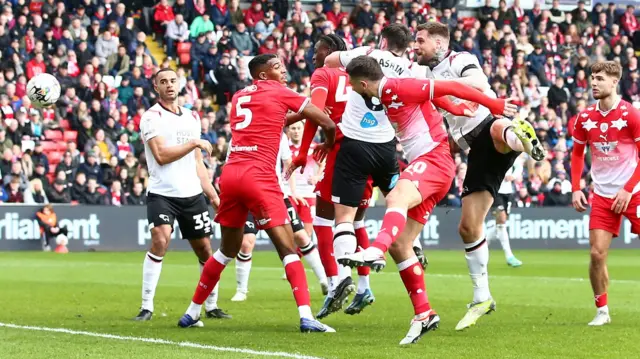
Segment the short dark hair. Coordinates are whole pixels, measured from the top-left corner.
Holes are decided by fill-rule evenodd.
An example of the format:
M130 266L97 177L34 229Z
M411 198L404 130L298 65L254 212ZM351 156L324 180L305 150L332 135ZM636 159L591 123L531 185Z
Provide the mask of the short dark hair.
M162 73L165 72L174 72L176 75L177 77L177 72L174 70L170 68L162 68L153 75L152 79L152 83L155 83L156 78Z
M405 51L409 45L412 40L411 32L408 27L402 24L398 24L394 23L389 25L382 30L381 34L382 38L387 39L387 45L389 50L396 51Z
M384 75L381 68L378 62L373 58L368 56L359 56L350 61L350 62L346 68L346 70L350 77L355 78L364 78L368 80L375 81L381 80Z
M449 39L450 35L448 26L444 24L437 22L429 22L418 25L417 31L427 31L430 36L434 35L444 37L445 39Z
M258 79L258 75L262 67L268 63L272 59L277 58L276 54L263 54L254 57L249 63L248 66L251 75L253 79Z
M345 43L343 39L338 36L334 34L330 34L328 35L322 35L318 40L318 41L323 42L328 46L331 51L331 52L338 51L347 51L347 48Z

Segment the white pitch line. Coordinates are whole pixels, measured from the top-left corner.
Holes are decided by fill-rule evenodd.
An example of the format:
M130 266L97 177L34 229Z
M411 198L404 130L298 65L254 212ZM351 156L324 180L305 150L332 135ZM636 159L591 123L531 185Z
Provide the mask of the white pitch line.
M179 342L162 339L126 336L122 336L111 334L73 330L62 328L56 328L33 326L26 326L0 322L0 327L37 331L60 333L73 335L77 335L136 342L140 342L169 345L183 347L202 349L223 352L229 352L254 355L268 356L284 358L305 359L323 359L318 357L284 352L278 352L262 351L247 349L200 344L191 342Z

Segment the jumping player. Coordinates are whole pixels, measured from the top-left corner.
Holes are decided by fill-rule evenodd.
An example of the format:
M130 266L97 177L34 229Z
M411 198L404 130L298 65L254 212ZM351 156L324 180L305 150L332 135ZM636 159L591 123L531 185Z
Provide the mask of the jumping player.
M631 222L631 233L640 234L640 196L639 192L640 170L638 163L638 154L640 150L640 112L627 102L622 100L616 90L622 74L622 67L613 61L595 63L591 68L591 79L592 93L597 103L583 110L577 117L573 133L574 145L571 158L571 177L573 190L572 201L574 208L579 212L585 212L588 203L580 187L581 174L583 170L586 146L590 144L592 156L591 175L594 185L594 197L590 214L589 237L591 250L589 272L591 284L597 309L595 318L588 324L592 326L601 326L611 322L607 300L607 294L609 279L606 261L612 238L618 236L623 216Z
M143 264L142 305L139 313L135 320L142 321L150 320L153 316L155 291L161 274L163 259L170 244L174 221L177 220L183 238L188 240L200 263L200 271L211 256L210 236L212 232L210 213L205 194L213 206L217 207L219 199L208 177L201 150L211 154L212 146L208 141L200 139L200 119L196 112L177 105L176 100L179 90L179 85L176 73L170 69L162 69L156 73L153 84L159 95L159 102L144 113L140 124L150 176L147 192L147 214L152 241L151 247L145 256ZM205 303L206 316L212 318L231 318L217 307L217 286Z
M288 137L282 133L275 170L284 196L284 202L291 220L291 226L294 233L294 240L299 250L299 254L304 257L307 263L311 268L318 279L322 292L326 295L329 289L327 279L317 248L304 228L304 224L300 219L291 199L295 199L296 202L303 206L304 198L300 197L292 190L296 185L296 178L291 178L288 182L282 178L282 171L283 165L288 166L292 160L292 153L290 149ZM236 259L236 277L237 287L236 294L232 297L231 301L244 301L247 299L248 283L252 262L252 252L255 245L255 241L258 230L254 223L248 224L254 220L250 215L245 224L244 231L243 243ZM231 149L232 140L229 147Z
M301 113L309 120L318 123L324 130L328 145L333 145L335 138L335 126L329 117L312 104L307 98L285 88L286 70L276 55L264 55L255 56L249 63L249 70L254 80L253 84L233 95L230 117L233 141L230 155L220 179L220 205L215 219L221 226L222 237L221 246L206 263L191 303L178 325L183 328L197 325L202 304L219 280L222 272L228 263L236 257L241 247L245 221L249 212L254 216L257 226L267 232L281 259L297 305L300 317L300 331L305 332L334 332L336 331L314 319L310 306L310 298L305 271L295 249L290 220L275 171L277 156L287 112Z
M344 300L353 289L351 282L345 282L340 289L336 291L338 284L338 268L333 249L333 228L335 216L332 200L332 186L335 162L343 137L342 132L337 128L336 143L327 154L322 152L323 144L317 147L320 163L326 154L323 176L315 186L316 200L316 210L313 226L317 238L320 255L331 288L317 317L322 318L341 309ZM331 108L330 117L336 124L340 124L351 90L348 76L343 67L335 68L324 66L326 57L332 53L347 50L344 40L333 34L320 36L315 46L314 61L316 68L311 79L311 102L321 109ZM359 267L358 272L359 277L356 294L352 302L344 311L348 314L357 314L376 300L370 287L369 274L371 270L367 267ZM364 223L365 212L372 195L372 182L369 178L366 184L355 215L354 226L357 247L365 248L369 247L369 238ZM308 158L304 154L308 152L318 126L312 122L306 121L298 156L293 161L293 165L287 169L288 178L297 167L302 167L301 171L305 170ZM340 293L340 299L335 297L336 292Z
M461 218L459 226L459 232L465 247L465 256L473 286L473 299L466 314L456 326L456 330L462 330L475 324L480 317L495 310L496 305L489 290L488 271L489 250L483 232L484 221L496 196L500 185L507 171L512 165L519 152L526 152L537 161L545 157L544 150L531 125L524 120L510 120L493 116L486 107L478 106L473 117L444 114L452 137L461 149L469 149L468 168L463 185ZM497 97L489 87L488 81L479 64L477 57L465 52L458 53L449 49L449 31L446 25L434 21L417 26L415 49L419 64L430 66L435 78L459 81L480 89L489 96ZM463 102L457 98L456 103Z
M378 98L387 110L389 120L397 124L398 138L410 164L402 173L396 185L386 197L387 208L380 232L372 246L361 252L337 258L338 263L353 266L370 266L377 270L385 266L385 252L389 251L397 265L402 279L413 304L415 313L409 332L400 344L416 343L421 336L438 326L440 318L431 308L427 298L422 268L412 248L414 239L422 230L432 210L447 194L455 175L455 165L450 153L448 138L442 117L431 102L435 98L451 95L487 105L494 114L514 114L517 108L504 100L493 99L484 95L479 91L458 82L427 79L394 79L384 77L379 63L371 57L361 56L352 60L347 68L353 90L364 95ZM466 105L450 108L457 115L473 115Z

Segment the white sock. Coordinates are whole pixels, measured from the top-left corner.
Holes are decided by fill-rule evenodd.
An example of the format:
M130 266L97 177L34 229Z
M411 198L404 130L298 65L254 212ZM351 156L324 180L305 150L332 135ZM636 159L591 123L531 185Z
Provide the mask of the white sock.
M328 281L330 290L330 292L333 292L334 291L336 286L339 284L338 277L336 276L330 276L332 277L328 277Z
M485 239L483 238L472 243L465 244L465 256L469 270L469 272L474 288L474 295L473 302L476 303L488 300L491 296L489 289L488 274L489 249Z
M306 305L303 305L298 307L300 318L313 319L314 319L310 306Z
M252 253L246 254L239 252L236 259L236 271L237 291L246 294L248 291L248 283L252 265Z
M496 227L496 236L497 238L500 242L504 252L506 260L514 256L510 248L510 244L508 232L506 226L506 224L497 224Z
M204 304L205 308L205 311L210 311L216 309L217 309L217 302L219 290L219 281L207 298ZM200 273L201 275L204 267L204 263L200 262Z
M525 152L525 150L524 146L521 141L515 134L512 130L511 128L507 128L504 133L504 139L508 146L513 150L519 152Z
M313 242L309 241L307 245L299 248L307 264L311 267L319 282L323 283L327 283L327 278L317 249Z
M357 294L361 294L365 292L366 290L370 288L369 275L365 275L363 276L359 276L358 284L357 289Z
M142 302L141 309L145 309L154 312L154 302L153 304L156 289L160 276L162 268L162 263L163 257L157 256L147 251L143 264L142 298Z
M422 243L420 239L420 235L418 235L414 240L412 245L413 247L417 247L421 249L422 249Z
M606 306L599 307L597 308L597 312L603 312L609 314L609 312L608 305L604 305Z
M191 316L191 318L196 319L200 318L201 311L202 305L197 304L193 302L192 301L185 313Z
M355 230L353 224L348 222L344 222L336 225L334 229L334 238L333 245L335 258L339 258L345 255L355 253L357 246L357 240L355 236ZM341 281L350 276L352 271L350 267L338 264L339 272L338 279Z

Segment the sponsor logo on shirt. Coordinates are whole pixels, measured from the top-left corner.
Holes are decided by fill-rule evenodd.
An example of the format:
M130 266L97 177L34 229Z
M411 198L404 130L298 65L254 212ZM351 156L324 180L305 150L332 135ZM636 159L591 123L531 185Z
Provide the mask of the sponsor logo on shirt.
M363 117L360 123L361 127L364 128L370 128L375 127L379 124L377 120L373 114L369 112L367 112Z
M231 146L230 149L231 152L254 152L258 151L258 146L256 145L252 146Z
M267 218L263 219L259 219L258 222L259 225L263 226L270 222L271 220L271 218ZM287 222L288 224L288 221Z

